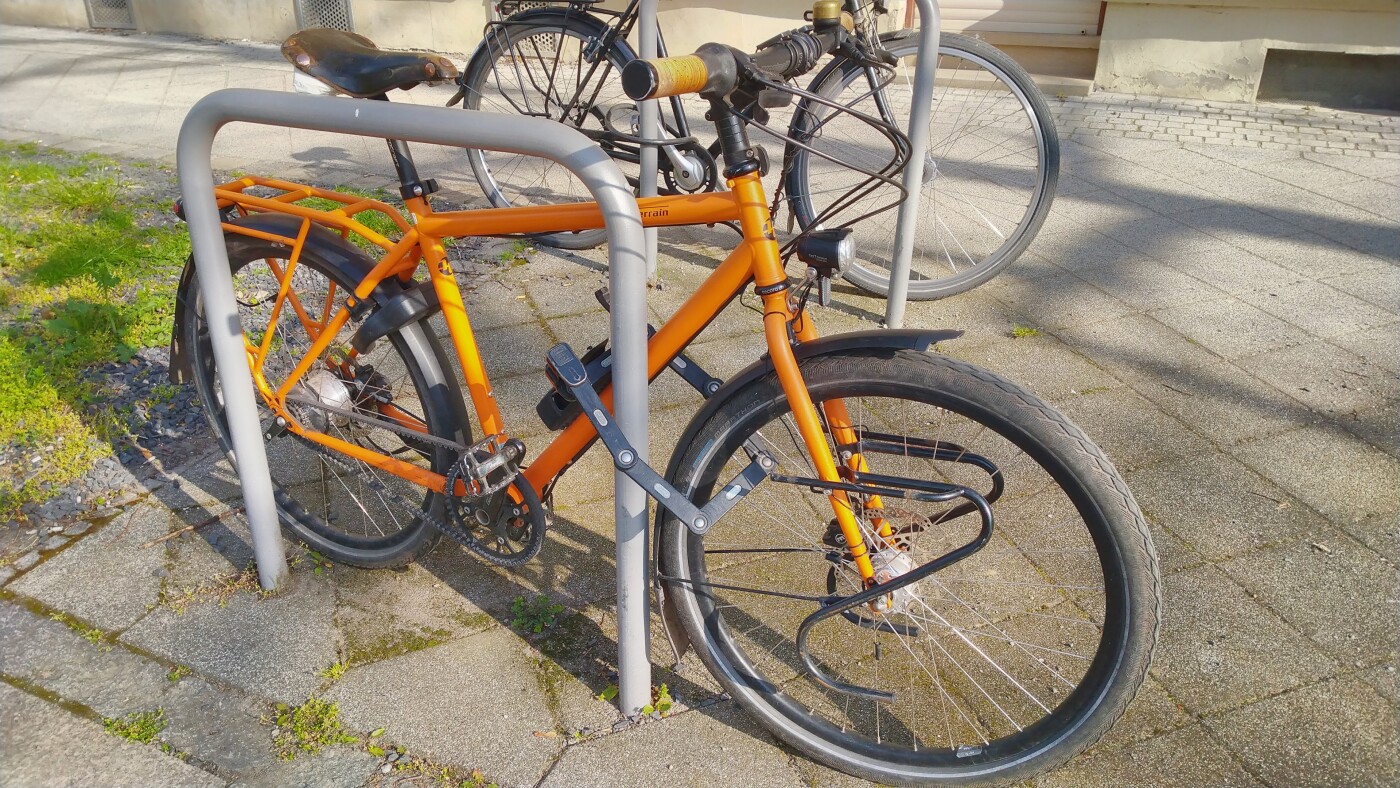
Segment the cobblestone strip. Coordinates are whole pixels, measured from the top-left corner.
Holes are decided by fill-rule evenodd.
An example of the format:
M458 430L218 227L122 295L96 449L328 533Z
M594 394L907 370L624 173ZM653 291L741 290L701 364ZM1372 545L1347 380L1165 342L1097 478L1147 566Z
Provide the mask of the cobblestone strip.
M1069 138L1097 136L1211 144L1267 149L1400 159L1400 115L1341 111L1321 107L1201 101L1101 93L1083 97L1049 97L1061 135Z

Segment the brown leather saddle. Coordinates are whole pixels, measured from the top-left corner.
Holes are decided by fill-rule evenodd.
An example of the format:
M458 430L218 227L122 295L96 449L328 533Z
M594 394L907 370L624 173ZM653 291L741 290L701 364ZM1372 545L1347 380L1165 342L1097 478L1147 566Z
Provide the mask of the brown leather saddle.
M366 37L350 32L324 28L313 28L300 31L287 38L281 48L282 53L296 68L350 96L361 98L372 98L395 88L407 90L422 82L435 83L455 78L458 72L454 64L444 57L430 52L382 50Z

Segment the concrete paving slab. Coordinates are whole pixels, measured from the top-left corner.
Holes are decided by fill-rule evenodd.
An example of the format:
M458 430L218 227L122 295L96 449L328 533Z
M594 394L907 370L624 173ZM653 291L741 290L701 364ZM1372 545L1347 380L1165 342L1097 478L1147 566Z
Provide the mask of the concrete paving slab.
M1312 279L1341 276L1365 272L1385 272L1394 270L1386 262L1372 255L1357 251L1326 237L1310 232L1303 232L1289 237L1255 239L1250 242L1249 249L1252 254L1284 267L1305 278Z
M295 571L290 589L278 597L263 598L255 592L241 591L230 596L223 605L212 601L191 606L183 613L162 607L123 634L121 640L263 697L300 703L322 683L315 673L336 661L336 633L333 621L335 598L330 582L312 576L308 568Z
M1171 601L1165 605L1161 636L1151 674L1175 698L1195 714L1227 710L1257 698L1261 698L1329 676L1337 665L1330 659L1212 566L1202 566L1165 577L1164 596Z
M1143 256L1121 261L1111 266L1096 266L1079 270L1079 276L1099 289L1139 310L1151 310L1224 298L1226 292L1154 259Z
M1353 440L1348 434L1317 427L1308 427L1240 446L1237 456L1247 464L1338 524L1345 525L1368 517L1395 518L1400 511L1400 461Z
M1400 456L1400 403L1392 401L1375 408L1354 412L1342 420L1342 426L1356 437L1393 456Z
M1057 329L1094 324L1120 317L1133 311L1129 305L1090 286L1083 280L1071 274L1048 277L1023 278L1013 267L986 285L987 292L1002 301L1021 324L1040 328Z
M1397 740L1395 709L1362 680L1354 677L1344 677L1281 694L1205 722L1217 738L1234 750L1253 772L1272 785L1303 784L1322 786L1389 786L1400 780L1400 744ZM1304 713L1313 721L1308 726L1280 725L1281 721L1298 719Z
M100 723L79 717L54 705L6 684L0 684L0 735L8 744L0 750L0 774L5 784L17 786L66 785L217 786L225 785L225 781L163 753L156 746L139 744L108 735Z
M1132 785L1142 788L1195 788L1199 786L1258 786L1262 784L1252 776L1202 727L1198 725L1162 735L1122 749L1097 748L1083 757L1038 780L1037 785L1047 787L1083 788ZM1180 757L1183 752L1192 753L1190 758Z
M1372 551L1328 528L1309 532L1296 540L1247 554L1220 565L1221 569L1272 611L1282 617L1338 661L1359 666L1395 657L1400 625L1395 616L1395 568Z
M496 620L420 565L414 564L392 573L340 566L331 570L337 603L334 619L344 645L338 659L352 666L368 664L472 634L497 625Z
M1219 300L1185 305L1155 311L1153 316L1191 341L1219 356L1231 359L1279 348L1294 346L1308 342L1312 337L1301 328L1288 323L1234 298L1227 298Z
M772 746L772 740L755 729L744 713L729 702L675 716L568 748L540 788L606 784L618 788L653 786L659 783L698 785L727 785L745 788L767 787L796 788L804 784L789 765L786 753Z
M1143 380L1168 382L1186 370L1219 363L1220 357L1183 337L1152 317L1135 314L1093 325L1060 330L1054 333L1070 348L1116 377L1131 382Z
M159 548L143 549L140 545L169 532L172 518L169 512L157 507L139 505L130 508L119 517L44 562L8 586L9 590L35 599L51 607L69 612L104 630L121 630L130 626L146 614L148 607L156 602L161 586L160 573L164 570L165 552Z
M1364 270L1330 278L1324 281L1332 287L1346 292L1374 306L1392 316L1400 312L1400 273L1391 268ZM1397 329L1392 325L1389 330L1393 336L1397 333Z
M1178 270L1230 294L1244 293L1301 280L1303 275L1265 258L1252 250L1260 239L1250 239L1250 248L1241 248L1225 241L1218 241L1212 245L1199 247L1191 253L1161 259Z
M1320 412L1340 416L1355 410L1374 407L1388 400L1400 399L1400 377L1366 360L1322 341L1305 344L1240 359L1238 363L1240 367Z
M1121 382L1094 365L1060 341L1049 335L1043 335L1006 340L997 343L965 349L957 342L947 344L949 354L1000 374L1051 402L1060 402L1078 395L1099 392L1122 386Z
M1302 282L1241 295L1242 300L1314 335L1326 338L1395 323L1397 319L1395 314L1373 306L1358 298L1318 282ZM1327 304L1327 309L1318 309L1318 304Z
M1383 664L1373 668L1363 671L1358 674L1375 688L1379 694L1395 707L1400 707L1400 687L1397 683L1397 671L1395 660L1390 660L1388 664Z
M563 747L561 737L539 737L534 733L555 731L555 719L535 678L528 650L515 635L498 628L438 647L350 670L326 695L339 703L342 720L351 728L369 730L385 727L386 736L408 748L409 753L484 771L503 786L535 785Z
M1136 378L1131 384L1134 390L1163 410L1220 445L1226 446L1250 439L1278 433L1318 422L1322 418L1310 409L1267 384L1242 371L1230 362L1220 361L1196 367L1174 371L1169 376Z
M1180 422L1158 412L1143 398L1129 389L1118 388L1079 396L1061 404L1061 411L1090 434L1096 436L1095 441L1109 456L1121 472L1146 466L1169 457L1198 455L1207 449L1206 442Z
M1218 452L1207 453L1173 459L1126 475L1129 486L1149 520L1164 527L1205 558L1216 561L1247 553L1257 548L1282 541L1325 524L1312 510L1296 501L1288 494L1229 456Z
M333 786L355 786L367 784L378 775L381 761L363 750L346 746L335 746L313 755L303 754L291 761L277 760L274 764L259 772L241 777L230 784L230 788L329 788Z

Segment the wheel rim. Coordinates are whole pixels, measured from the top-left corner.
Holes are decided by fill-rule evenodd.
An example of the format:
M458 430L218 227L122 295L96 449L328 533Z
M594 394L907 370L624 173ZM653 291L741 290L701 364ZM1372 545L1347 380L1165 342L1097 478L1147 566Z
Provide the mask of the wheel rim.
M1008 491L996 505L998 532L988 548L916 585L929 584L904 620L920 619L926 635L912 639L858 627L838 617L812 631L813 655L834 674L857 685L895 690L901 697L889 708L823 690L802 675L791 638L797 624L817 607L814 603L714 589L687 600L713 640L712 658L769 723L816 747L842 749L846 757L888 770L976 772L1030 759L1068 735L1103 699L1126 639L1126 593L1112 561L1099 561L1099 551L1112 549L1103 533L1092 533L1079 518L1079 508L1036 460L1018 450L1002 467L1008 479ZM791 592L821 594L825 588L825 558L813 553L718 553L735 549L791 549L820 543L813 522L786 517L793 512L831 513L825 498L793 488L777 492L766 483L701 540L686 534L686 579L751 587L768 584ZM793 443L796 428L778 420L761 429L762 441L788 473L811 474ZM711 458L738 447L750 424L772 415L772 407L724 434ZM952 424L951 413L926 403L904 407L906 418ZM891 409L848 401L853 418L884 427ZM710 467L692 498L705 500L715 482L740 467L731 460L722 470ZM875 472L911 473L928 462L887 456ZM1059 514L1058 537L1036 541L1036 518L1040 513ZM939 524L959 535L946 544L928 543L910 552L950 550L971 525L958 520ZM992 431L966 424L962 441L1012 445ZM1036 581L1048 572L1066 581L1093 575L1095 583ZM858 580L843 577L843 593L852 593ZM1027 471L1034 465L1043 485L1034 485ZM784 518L765 517L760 507L784 513ZM1069 638L1070 648L1058 647L1051 637ZM959 588L981 588L978 600ZM1020 598L1035 585L1040 597Z
M985 280L1018 255L1037 229L1053 196L1054 170L1046 130L1034 121L1035 111L1028 94L1007 88L1016 84L1005 68L973 51L940 47L938 76L935 87L928 157L920 196L919 227L911 257L910 295L951 294ZM864 288L887 292L898 211L892 209L855 225L857 260L847 277ZM891 159L892 151L877 146L863 123L838 117L820 125L814 148L877 167ZM803 222L811 223L836 198L856 184L857 174L814 156L803 156L800 176L810 194L803 200ZM907 126L916 47L908 45L893 47L900 59L894 80L884 91L890 99L892 114L902 128ZM877 115L865 75L856 71L841 83L836 100ZM898 190L883 186L860 204L861 211L898 201ZM859 214L847 210L823 222L829 226L853 219Z

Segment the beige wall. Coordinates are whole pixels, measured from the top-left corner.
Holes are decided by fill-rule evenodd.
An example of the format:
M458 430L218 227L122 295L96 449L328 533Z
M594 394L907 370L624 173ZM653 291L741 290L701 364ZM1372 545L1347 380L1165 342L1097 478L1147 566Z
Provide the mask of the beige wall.
M144 32L180 34L234 40L280 41L296 30L294 5L287 0L238 0L234 2L190 2L186 0L131 0L132 13L138 29Z
M0 23L56 27L86 28L88 24L84 0L0 0Z
M1400 54L1400 0L1195 0L1196 5L1166 1L1109 0L1102 33L1094 87L1099 90L1217 100L1254 101L1268 48L1333 51L1357 54Z

